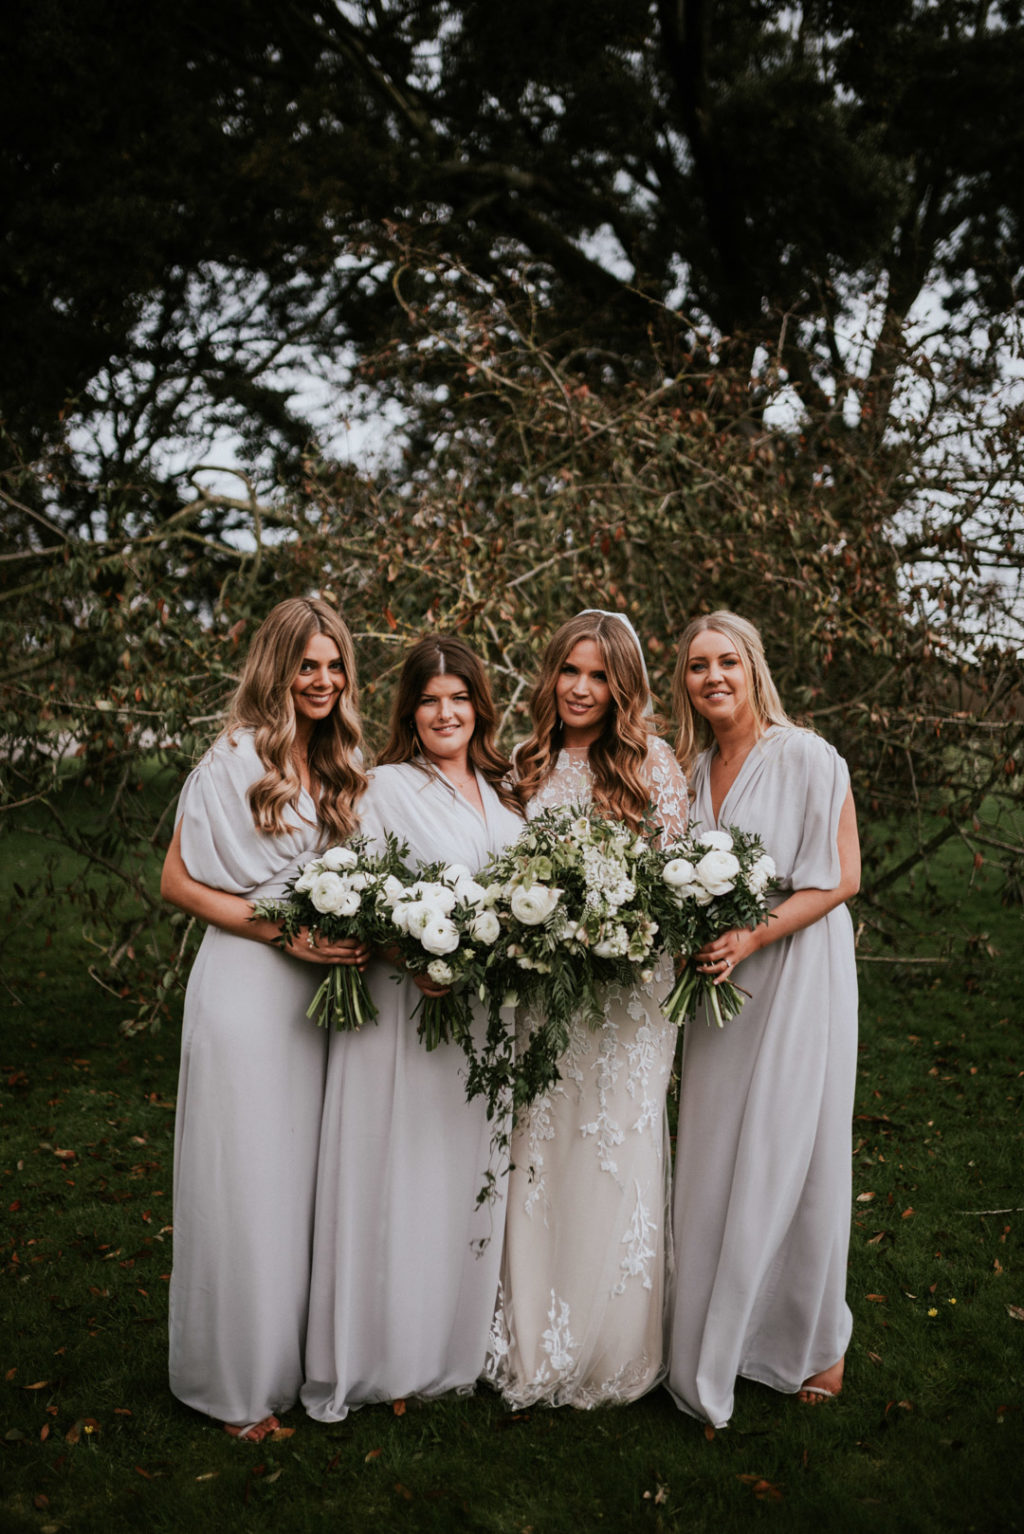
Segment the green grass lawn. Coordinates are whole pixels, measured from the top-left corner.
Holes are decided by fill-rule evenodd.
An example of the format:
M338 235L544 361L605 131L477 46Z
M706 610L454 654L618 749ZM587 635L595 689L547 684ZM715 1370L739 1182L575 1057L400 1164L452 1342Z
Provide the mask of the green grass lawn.
M28 837L5 840L4 893L21 884L3 930L2 1155L4 1336L0 1353L0 1525L4 1530L112 1534L122 1530L471 1530L510 1534L648 1530L696 1534L739 1530L1004 1531L1024 1529L1024 1318L1021 998L1024 994L1020 907L1001 907L997 880L983 866L953 905L933 910L934 891L921 879L891 902L915 923L900 940L900 962L862 963L862 1047L853 1140L855 1195L848 1295L856 1318L843 1399L814 1410L741 1382L733 1425L715 1433L676 1411L664 1391L620 1410L508 1413L493 1395L365 1409L336 1427L312 1423L296 1408L278 1442L242 1446L169 1396L165 1371L176 1029L123 1038L124 1004L88 978L94 952L71 923L30 894L39 854ZM949 900L970 875L951 851L931 868L935 888Z

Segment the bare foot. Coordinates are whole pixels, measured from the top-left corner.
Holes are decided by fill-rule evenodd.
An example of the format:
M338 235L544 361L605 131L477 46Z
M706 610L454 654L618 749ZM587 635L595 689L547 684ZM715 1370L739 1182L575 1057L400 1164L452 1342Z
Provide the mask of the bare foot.
M268 1435L277 1430L281 1425L274 1415L270 1415L260 1421L249 1425L242 1425L224 1424L224 1430L231 1436L242 1441L261 1443Z
M842 1387L845 1359L841 1359L829 1369L813 1375L806 1380L798 1393L798 1399L804 1404L819 1405L840 1395Z

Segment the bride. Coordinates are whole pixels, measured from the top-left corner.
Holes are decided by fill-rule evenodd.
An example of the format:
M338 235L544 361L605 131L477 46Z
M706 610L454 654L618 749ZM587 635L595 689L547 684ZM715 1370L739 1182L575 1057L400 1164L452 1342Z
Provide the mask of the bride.
M669 1159L666 1098L677 1034L658 1009L671 981L670 965L662 964L651 983L630 991L608 990L601 1027L574 1019L558 1082L533 1102L514 1131L502 1282L485 1377L517 1408L539 1403L583 1407L630 1402L662 1379L667 1268L671 1246L667 1227ZM637 829L648 812L670 839L686 830L686 785L670 748L648 730L651 701L640 643L627 618L589 610L564 624L549 642L531 701L532 733L514 756L517 791L529 817L555 805L592 803L605 815ZM528 1031L528 1015L517 1022Z

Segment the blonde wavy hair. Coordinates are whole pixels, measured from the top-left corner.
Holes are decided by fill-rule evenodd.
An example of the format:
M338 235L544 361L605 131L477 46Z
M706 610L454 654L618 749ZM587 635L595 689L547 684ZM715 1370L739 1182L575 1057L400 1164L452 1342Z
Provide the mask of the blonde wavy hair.
M740 659L759 737L772 725L796 727L785 712L768 666L760 634L754 625L737 614L723 610L693 619L680 637L678 656L672 687L674 709L679 723L676 741L676 754L684 773L689 779L698 754L714 743L714 734L708 721L694 709L686 684L686 671L692 642L701 633L713 631L730 641Z
M557 710L555 684L575 644L589 639L600 649L612 701L600 737L589 747L589 764L593 778L592 797L596 808L638 830L650 806L651 790L645 767L653 722L644 716L650 696L638 642L622 622L606 614L586 612L566 622L553 634L542 657L540 674L530 697L531 735L515 750L516 791L524 805L535 795L555 767L564 729Z
M310 639L320 633L337 645L346 684L329 716L313 724L307 762L316 788L317 823L325 840L345 840L359 825L354 805L368 784L359 756L362 736L354 648L347 625L329 604L318 598L290 598L276 605L257 630L247 655L239 684L230 702L223 734L231 738L239 729L252 730L256 751L267 771L247 792L256 830L267 835L281 835L288 827L285 810L298 811L302 783L292 754L296 738L295 711L291 691Z
M507 807L521 814L521 806L509 783L510 762L494 744L498 719L485 666L469 645L458 637L441 635L424 638L416 643L405 658L392 704L388 741L378 756L379 765L411 762L431 770L423 754L415 724L415 711L434 677L446 675L456 675L465 685L475 713L474 731L468 746L468 762L484 777Z

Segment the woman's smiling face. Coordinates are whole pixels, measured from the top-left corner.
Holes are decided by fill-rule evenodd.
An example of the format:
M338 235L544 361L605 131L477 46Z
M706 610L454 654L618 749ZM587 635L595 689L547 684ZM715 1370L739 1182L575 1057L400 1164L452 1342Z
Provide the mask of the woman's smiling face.
M575 644L563 663L555 684L555 696L558 715L564 729L564 745L571 747L588 746L599 738L612 705L612 696L601 648L594 639L582 639Z

